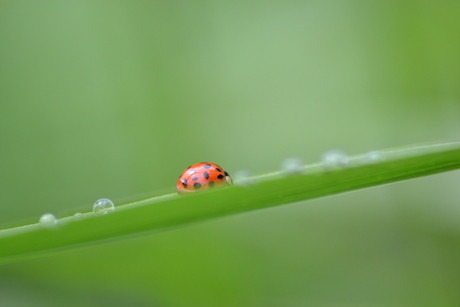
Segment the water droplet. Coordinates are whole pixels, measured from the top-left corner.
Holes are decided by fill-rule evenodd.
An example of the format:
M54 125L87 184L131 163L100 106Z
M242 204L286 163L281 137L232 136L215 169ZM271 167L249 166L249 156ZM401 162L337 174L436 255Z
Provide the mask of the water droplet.
M93 206L93 211L95 215L99 216L106 215L115 211L115 207L113 203L110 199L103 198L98 200L97 200Z
M254 184L254 182L252 178L251 179L251 174L249 171L243 170L239 170L234 173L233 176L235 180L234 180L236 185L247 186Z
M283 160L281 167L283 171L287 174L298 174L303 172L304 168L304 162L299 158L295 157L291 157Z
M53 214L48 213L42 215L39 220L39 225L44 228L51 229L56 227L57 225L57 220Z
M382 153L383 152L377 151L371 151L366 154L364 158L367 163L377 163L385 160L385 158Z
M80 221L83 215L82 213L78 212L73 215L74 219L74 220L79 221Z
M348 157L345 152L344 152L340 150L330 150L326 152L325 152L322 157L322 163L325 168L330 169L346 167L347 166L349 161Z

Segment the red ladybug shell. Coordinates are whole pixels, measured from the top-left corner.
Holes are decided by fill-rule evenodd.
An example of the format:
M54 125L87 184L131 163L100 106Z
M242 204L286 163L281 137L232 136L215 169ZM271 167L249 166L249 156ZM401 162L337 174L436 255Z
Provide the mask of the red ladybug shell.
M183 194L210 189L210 188L214 188L228 184L232 184L232 180L228 173L216 164L207 162L201 162L203 163L198 163L191 166L186 169L179 178L176 187L178 194Z

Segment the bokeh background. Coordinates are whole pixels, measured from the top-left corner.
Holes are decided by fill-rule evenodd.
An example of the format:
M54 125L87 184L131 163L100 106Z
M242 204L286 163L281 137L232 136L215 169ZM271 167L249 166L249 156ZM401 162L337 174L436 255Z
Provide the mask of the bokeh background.
M231 174L240 169L257 174L278 170L284 157L298 156L308 163L318 162L323 151L337 147L351 154L422 142L458 139L460 134L460 2L406 0L372 1L342 0L207 1L24 1L0 1L0 227L5 228L35 222L46 211L63 218L78 211L89 212L95 200L105 196L119 203L174 191L175 181L184 168L195 162L210 161L220 164ZM276 208L222 218L158 234L60 252L43 258L0 266L0 306L401 306L460 306L460 175L458 171Z

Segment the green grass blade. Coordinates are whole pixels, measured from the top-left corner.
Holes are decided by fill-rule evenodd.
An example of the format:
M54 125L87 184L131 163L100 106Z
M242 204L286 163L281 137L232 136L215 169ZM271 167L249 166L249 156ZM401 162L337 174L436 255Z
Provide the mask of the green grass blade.
M39 256L58 249L67 249L72 246L79 246L147 232L162 230L212 218L290 203L334 194L443 172L460 168L460 142L447 143L381 151L378 161L370 161L368 155L352 156L347 167L327 170L320 164L307 165L300 174L288 175L279 172L253 177L254 184L250 186L235 185L228 188L193 194L181 197L173 194L149 199L117 207L116 212L105 216L95 216L91 213L84 213L78 222L72 217L60 219L56 229L43 229L37 224L29 225L0 231L0 263L4 263Z

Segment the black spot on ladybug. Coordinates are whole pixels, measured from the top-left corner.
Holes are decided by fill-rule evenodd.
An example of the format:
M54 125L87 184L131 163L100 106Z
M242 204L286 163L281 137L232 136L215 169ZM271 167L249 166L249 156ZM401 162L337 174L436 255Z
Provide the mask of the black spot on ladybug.
M225 176L229 176L229 175L226 171L224 172Z
M220 180L222 180L224 177L224 175L220 174L216 177Z
M212 181L210 182L208 183L210 184L208 184L210 188L213 188L214 186L214 182Z
M207 169L209 169L211 166L211 164L205 164L203 167Z
M199 183L194 183L194 189L196 190L201 188L201 184Z
M203 174L205 179L209 179L209 175L208 172L205 171Z
M197 181L198 179L198 177L193 177L192 179L193 181Z
M181 182L185 189L186 187L187 189L187 183L188 185L187 179L183 179L182 182Z
M218 168L215 168L216 171L221 172L222 172L222 170Z

